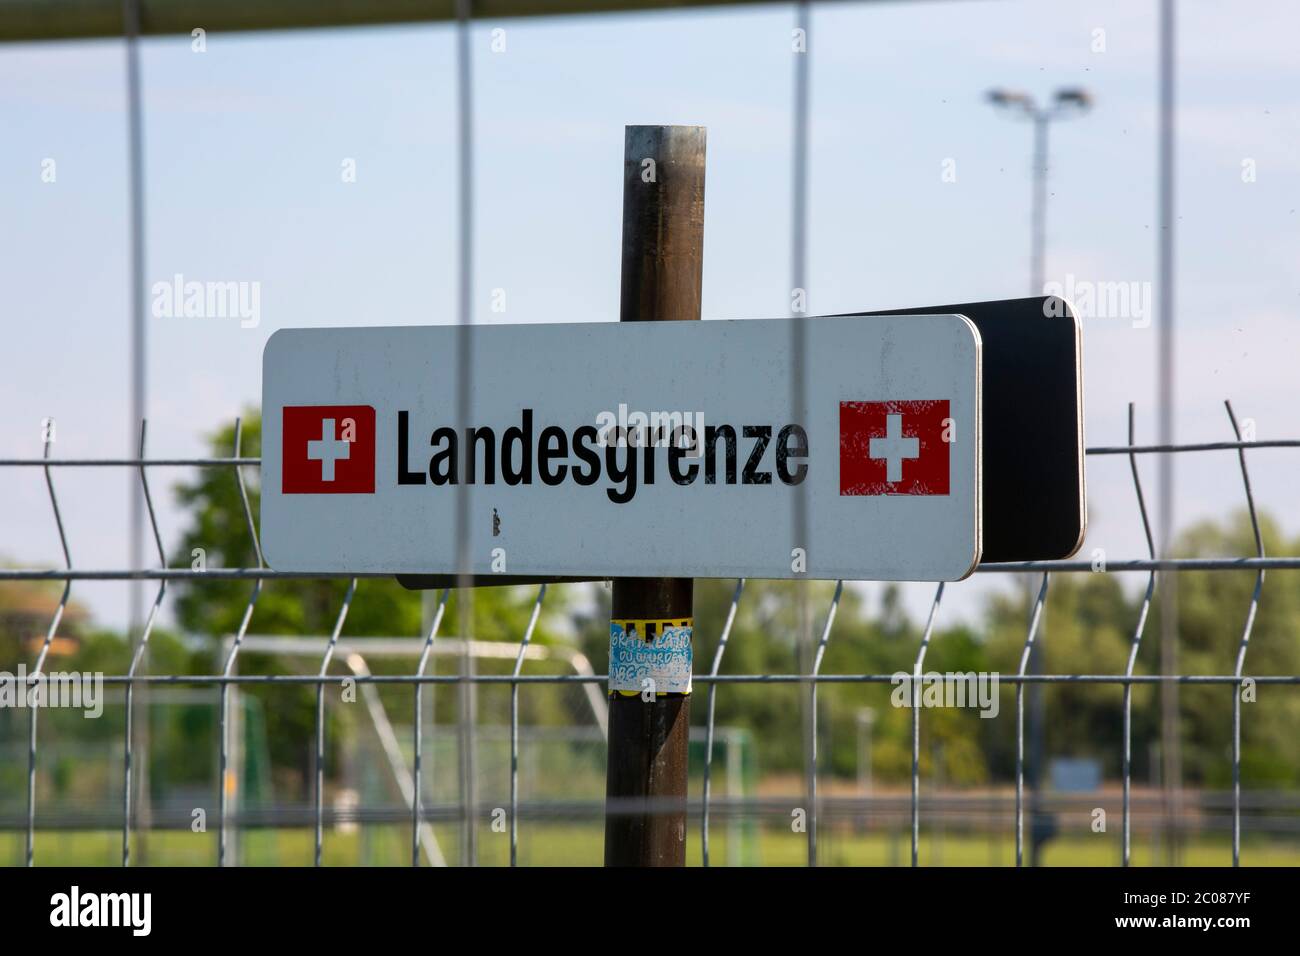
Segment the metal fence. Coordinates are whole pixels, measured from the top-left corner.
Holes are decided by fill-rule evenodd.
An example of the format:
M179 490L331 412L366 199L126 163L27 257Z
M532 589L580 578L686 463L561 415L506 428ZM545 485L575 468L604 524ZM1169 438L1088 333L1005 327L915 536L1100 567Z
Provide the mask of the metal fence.
M122 864L131 864L131 831L140 823L132 802L134 690L143 684L219 687L218 865L227 864L227 839L232 823L225 783L230 772L229 692L232 685L307 685L316 687L314 811L314 861L320 865L324 822L324 693L343 678L328 673L360 578L389 576L364 573L352 576L315 672L286 675L238 674L235 667L265 582L290 579L337 579L337 574L277 573L264 565L243 469L260 467L260 459L243 456L239 421L230 457L173 459L147 457L142 423L138 457L119 459L52 459L48 439L39 459L0 459L0 468L41 468L64 556L63 569L0 569L0 581L59 581L64 589L26 681L33 688L40 679L76 581L157 581L158 588L125 674L104 676L104 683L125 689L125 739L123 755ZM1096 571L1092 561L1077 560L980 565L978 574L1041 574L1016 674L998 676L1015 686L1016 735L1014 823L1016 865L1024 864L1025 686L1066 683L1116 685L1123 687L1122 785L1123 789L1122 862L1131 862L1132 772L1132 689L1135 684L1209 684L1232 688L1232 860L1238 866L1241 853L1241 689L1244 683L1300 685L1300 675L1250 675L1244 668L1267 569L1300 569L1300 556L1269 557L1265 553L1245 452L1273 448L1300 448L1300 440L1245 441L1230 402L1225 404L1234 440L1174 445L1137 445L1134 440L1133 406L1129 406L1127 445L1088 447L1088 456L1127 456L1147 547L1147 557L1106 562L1106 570L1149 573L1123 673L1038 674L1028 670L1053 574ZM1157 558L1137 461L1139 455L1217 452L1235 451L1257 550L1253 556L1185 559ZM1236 571L1255 570L1255 585L1245 618L1232 672L1212 675L1134 674L1134 669L1159 575L1189 571ZM148 469L158 467L222 468L233 471L257 564L256 568L168 568L148 480ZM134 468L138 473L160 567L146 570L93 570L74 567L53 476L57 468ZM522 670L548 589L540 585L509 675L426 673L451 591L442 591L414 671L408 675L350 674L349 681L411 686L414 700L412 788L410 792L411 863L420 866L421 830L433 816L422 804L422 689L429 684L496 684L510 687L510 862L517 864L519 813L519 695L521 687L540 684L600 685L607 676L588 673L529 675ZM139 668L171 581L200 582L244 580L252 583L240 624L229 644L220 673L207 675L145 674ZM717 804L711 790L716 697L722 686L750 683L804 685L810 697L813 732L804 745L813 747L806 781L808 862L817 864L818 806L815 751L816 689L825 684L888 684L896 678L890 674L822 674L821 663L832 633L845 582L837 582L807 673L727 674L719 673L746 584L742 579L736 585L708 672L694 676L707 690L702 802L698 808L703 863L708 866L711 812ZM919 679L913 682L910 814L912 866L917 865L921 818L920 739L922 716ZM33 865L38 816L36 793L38 709L30 707L26 808L26 864ZM938 584L914 660L913 675L920 678L946 588ZM473 817L473 804L457 808L460 818ZM729 797L722 812L736 812Z
M0 461L0 467L42 468L65 560L60 570L0 570L0 584L6 581L61 581L65 585L28 680L39 680L76 581L157 581L157 593L140 630L127 672L105 680L124 689L126 710L122 862L130 863L130 835L137 818L132 802L134 690L159 683L219 688L218 860L224 864L230 822L224 780L228 771L229 687L257 683L308 684L316 687L315 857L319 863L323 821L324 689L340 678L327 674L360 576L352 578L316 673L274 677L237 674L235 667L265 582L327 575L279 574L264 566L242 471L261 462L241 455L238 428L231 457L199 459L146 459L142 424L138 457L109 460L52 459L48 442L42 459ZM1107 562L1107 570L1149 573L1123 674L1042 675L1028 670L1052 574L1093 571L1089 561L1037 562L980 567L980 573L1041 573L1017 674L1001 677L1015 685L1017 728L1015 822L1017 864L1023 862L1024 798L1024 690L1027 685L1072 682L1123 686L1123 862L1130 862L1131 690L1138 683L1209 683L1237 689L1245 678L1246 653L1267 568L1300 568L1300 557L1265 557L1246 465L1246 448L1300 447L1300 441L1245 442L1229 409L1235 440L1217 443L1137 446L1133 441L1131 409L1128 445L1088 449L1088 455L1128 455L1147 544L1146 558ZM1236 450L1257 546L1253 557L1191 560L1157 559L1135 456ZM1136 675L1134 670L1159 572L1255 570L1256 582L1231 675ZM55 5L38 18L23 10L3 18L3 37L20 40L121 33L125 38L131 253L132 418L142 418L146 406L145 317L144 112L138 41L143 33L191 30L189 20L171 22L148 2L128 0L121 19L87 22L71 4ZM232 469L258 563L254 568L197 570L168 567L148 486L147 469L166 466ZM51 471L67 467L123 467L137 470L160 567L152 570L74 569ZM201 583L234 579L251 583L245 611L220 673L204 677L139 673L170 582ZM1173 0L1161 0L1160 27L1158 261L1160 435L1172 435L1173 242L1176 230L1173 184L1175 30ZM744 585L737 586L709 671L694 678L707 689L708 704L701 828L703 859L708 864L715 701L721 684L759 682L805 686L810 697L813 732L808 736L808 860L817 862L817 797L815 707L817 688L828 683L889 683L894 675L827 675L819 673L843 589L837 585L806 674L724 675L719 672ZM458 0L436 15L456 18L455 123L457 150L458 321L464 350L469 347L475 164L470 34L476 4ZM371 675L355 681L411 685L418 716L423 686L435 683L507 683L511 690L511 862L516 862L518 835L518 701L521 686L536 683L603 683L602 675L525 675L521 669L546 594L542 587L510 676L425 674L448 596L444 591L415 672L407 676ZM810 57L798 56L792 74L791 287L806 289L809 179ZM347 4L301 16L266 5L231 10L214 3L209 28L303 27L323 22L403 21L415 16L404 4ZM26 812L26 860L31 865L36 827L37 710L31 709ZM919 764L921 708L912 707L911 819L912 863L916 865L921 809ZM1241 699L1233 693L1233 861L1240 861ZM420 806L421 721L414 721L415 781L411 812L412 863L419 863L419 828L428 813ZM915 660L915 673L920 674L945 591L938 585ZM615 4L566 3L566 9L641 8L657 5L628 0ZM806 35L811 24L811 2L800 0L795 7L795 26ZM139 568L141 517L132 513L132 567ZM1258 683L1300 683L1300 675L1253 677ZM533 12L533 4L498 4L498 13ZM459 384L463 401L472 388L466 375ZM1172 495L1162 494L1162 507L1172 508ZM803 376L802 353L795 363ZM1161 489L1170 488L1165 470Z

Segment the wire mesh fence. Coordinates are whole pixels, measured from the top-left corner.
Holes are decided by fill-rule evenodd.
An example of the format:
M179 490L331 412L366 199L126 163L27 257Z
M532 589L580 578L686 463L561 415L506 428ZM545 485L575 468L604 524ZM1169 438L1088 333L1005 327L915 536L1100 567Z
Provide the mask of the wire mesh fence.
M0 468L41 468L64 560L59 569L0 569L0 583L26 581L62 582L62 592L25 679L27 694L41 693L49 657L76 583L90 581L155 581L158 587L124 673L102 676L103 684L123 688L125 722L122 753L121 864L131 864L132 831L140 826L140 810L134 804L136 690L147 685L217 688L217 864L228 864L230 831L238 823L259 821L231 813L231 707L231 688L275 685L312 687L315 691L313 802L308 811L313 831L314 863L321 864L324 828L357 819L393 821L384 811L325 808L325 691L344 678L330 671L350 607L373 574L349 576L347 589L315 667L290 674L250 674L237 671L265 584L281 580L338 578L335 574L279 573L265 566L244 473L261 462L242 454L241 427L237 421L229 457L171 459L148 457L142 423L138 457L119 459L52 458L48 436L41 459L0 459ZM981 813L1013 815L1016 865L1025 863L1025 690L1034 685L1084 684L1119 686L1123 689L1121 755L1123 865L1132 862L1133 823L1132 689L1139 684L1219 685L1232 693L1232 788L1226 811L1230 814L1233 865L1241 863L1242 813L1242 689L1247 685L1300 685L1300 674L1253 674L1246 670L1250 641L1268 569L1300 569L1300 556L1266 556L1250 478L1246 451L1300 447L1300 440L1246 441L1230 403L1225 403L1234 438L1227 441L1164 445L1137 445L1130 404L1127 445L1088 447L1088 456L1127 456L1148 553L1145 557L1105 561L1104 570L1148 573L1122 673L1032 673L1028 665L1041 627L1052 575L1102 571L1092 559L981 565L976 573L1040 575L1016 673L996 675L1015 689L1014 801L991 795ZM568 685L599 689L607 677L578 667L572 674L528 674L523 670L548 590L540 585L507 674L428 673L451 591L441 591L427 633L419 640L417 662L409 674L375 674L363 669L345 675L357 685L409 687L414 711L410 786L404 790L411 865L435 858L422 834L434 819L473 819L481 809L463 800L451 806L425 807L422 693L431 684L508 686L509 861L517 864L521 810L519 785L520 693L539 685ZM1255 554L1241 557L1175 558L1157 555L1137 463L1139 455L1234 452L1238 458L1244 499L1254 535ZM1243 620L1232 672L1213 674L1137 674L1134 669L1161 576L1191 571L1255 571L1255 585ZM169 568L149 484L149 470L160 466L227 469L238 488L243 520L257 564L254 568ZM74 566L53 475L61 468L128 468L137 471L159 565L150 569L87 569ZM808 692L815 721L817 689L824 685L896 683L896 674L820 672L845 587L841 580L824 612L810 667L803 673L720 673L745 586L737 581L708 671L694 676L707 694L701 796L689 815L699 831L703 864L710 863L710 837L714 816L761 811L761 802L716 798L713 789L716 700L729 686L749 684L794 685ZM172 582L200 585L215 581L248 581L249 591L239 626L227 643L220 672L207 675L144 673L141 665ZM926 813L951 814L950 803L926 799L921 787L921 678L947 586L936 587L912 667L910 795L905 805L818 797L815 753L805 782L807 862L816 865L819 814L864 820L869 812L905 813L910 827L911 863L918 866L921 822ZM28 708L24 862L35 863L35 837L43 822L36 783L41 754L38 744L38 707ZM643 800L634 807L605 804L604 813L655 811Z
M0 569L0 582L57 581L63 589L25 679L33 691L40 685L76 584L91 581L157 582L156 594L133 641L126 672L103 677L124 694L124 732L122 748L121 863L131 864L132 832L141 826L136 745L137 689L162 686L210 687L217 690L217 862L230 863L229 836L234 826L258 822L231 810L227 782L240 768L231 762L232 689L273 684L315 689L313 802L304 808L313 827L314 861L321 863L324 828L350 820L350 813L325 806L325 689L342 678L333 672L347 615L355 599L365 601L366 575L344 578L348 586L315 667L295 674L260 675L237 672L266 584L303 578L336 579L334 574L280 574L265 566L243 471L260 467L260 459L242 456L239 425L229 457L180 459L147 458L143 423L137 456L119 459L56 459L47 440L43 458L0 460L0 468L42 468L63 557L62 569ZM1016 673L997 675L1014 688L1016 725L1014 801L991 797L993 811L1013 813L1016 863L1024 863L1026 803L1025 688L1058 683L1122 687L1122 862L1132 862L1132 824L1143 798L1133 793L1132 716L1134 685L1219 684L1233 694L1231 823L1233 863L1240 863L1243 804L1241 789L1241 689L1246 682L1295 685L1300 675L1252 675L1246 670L1248 650L1267 570L1300 568L1300 558L1266 556L1246 462L1246 450L1300 447L1300 440L1245 442L1230 405L1228 409L1234 440L1196 444L1136 445L1130 411L1128 444L1087 449L1088 456L1127 456L1148 552L1145 556L1105 562L1105 571L1148 574L1121 673L1040 674L1030 670L1053 575L1095 572L1094 561L1077 560L981 566L978 573L1040 576ZM1137 455L1236 452L1256 547L1250 557L1176 559L1157 554L1137 465ZM807 860L818 863L819 818L863 817L868 805L818 794L816 708L819 687L838 684L891 684L894 674L822 674L822 666L844 590L840 581L817 627L804 626L813 649L800 673L722 674L721 669L746 584L738 581L707 673L694 676L707 692L702 796L690 809L707 866L713 817L763 809L713 794L716 696L735 684L789 685L805 692L811 731L806 737ZM523 669L547 591L541 586L508 674L429 674L450 593L443 591L410 675L348 674L359 685L409 687L414 711L409 807L403 821L409 828L410 862L420 864L422 828L434 819L473 817L477 809L472 798L450 806L423 805L426 742L420 715L427 686L501 685L509 689L509 859L518 863L519 824L529 818L519 794L520 696L539 684L602 687L606 676L589 673L531 675ZM1135 668L1161 575L1193 571L1223 572L1254 571L1256 581L1229 674L1137 674ZM149 486L148 471L162 466L230 470L236 483L256 565L242 568L169 568ZM143 569L134 548L132 569L90 569L74 566L53 477L58 468L129 468L137 472L159 568ZM219 581L248 583L243 614L216 673L206 675L146 673L147 649L173 582L200 587ZM474 226L474 92L470 35L475 4L462 0L454 4L458 268L457 311L462 359L472 346L471 285ZM143 415L145 396L143 107L138 58L139 3L125 4L132 255L133 345L132 408ZM1171 434L1172 243L1175 230L1172 183L1174 33L1171 1L1161 14L1160 185L1161 434ZM791 287L806 289L809 179L809 56L794 59L791 194ZM905 804L870 809L910 823L911 864L918 865L922 819L949 811L921 791L922 707L911 706L910 792ZM28 710L25 812L25 862L35 862L35 834L49 816L38 800L38 709ZM946 586L937 585L914 659L913 674L920 678L941 613ZM805 373L802 323L797 323L792 344L799 378L791 397L798 408ZM810 25L810 3L796 5L796 31L805 36ZM458 380L460 418L468 405L473 386L466 374ZM137 513L130 522L133 537L145 523Z

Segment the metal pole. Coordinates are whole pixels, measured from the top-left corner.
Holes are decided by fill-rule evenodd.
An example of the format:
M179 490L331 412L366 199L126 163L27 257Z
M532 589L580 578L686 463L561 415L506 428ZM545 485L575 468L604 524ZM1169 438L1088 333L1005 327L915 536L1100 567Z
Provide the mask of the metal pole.
M874 709L868 707L859 710L857 723L858 727L858 788L861 795L865 797L869 796L872 790L873 783L872 766L872 730L876 714Z
M624 188L620 321L699 320L701 307L706 131L702 126L630 126L625 129ZM609 711L605 861L606 866L684 866L685 848L689 713L690 693L654 693L648 701L640 693L610 690ZM693 579L631 578L614 580L611 613L614 621L693 621Z
M1030 736L1028 762L1030 837L1029 866L1034 867L1041 865L1041 853L1043 845L1049 837L1049 822L1042 810L1041 798L1044 779L1045 751L1045 727L1046 717L1043 684L1034 682L1029 688L1029 698ZM1042 641L1046 638L1047 613L1044 606L1039 623L1038 639L1032 652L1029 673L1039 675L1044 674Z
M1158 443L1174 444L1174 202L1175 16L1173 0L1162 0L1160 16L1158 183L1158 216L1159 220L1157 293L1158 315ZM1176 828L1181 811L1181 760L1178 724L1180 691L1174 681L1162 683L1161 696L1164 804L1169 866L1177 864L1180 845ZM1161 641L1160 660L1162 674L1171 675L1178 673L1177 610L1176 574L1160 580ZM1174 503L1174 456L1166 454L1158 458L1159 556L1168 559L1173 539Z
M456 33L458 169L458 359L457 408L458 428L463 432L472 415L473 308L474 168L472 51L471 42L472 0L456 0ZM460 861L462 866L476 866L478 857L476 728L477 720L477 686L471 680L460 684L458 700L458 752L460 775L461 828ZM469 537L469 485L463 473L457 487L457 513L456 528L458 581L456 598L460 634L465 650L460 662L460 675L473 679L476 665L469 647L472 639L474 595L471 585L471 547ZM460 467L468 468L468 455Z
M130 230L130 340L131 344L130 449L134 451L146 412L147 386L145 303L145 229L142 106L138 43L140 16L138 0L123 0L123 25L125 38L128 120L128 143ZM142 719L139 727L127 731L135 733L135 748L138 755L136 783L139 793L137 808L139 862L146 862L151 810L148 774L149 704L148 688L142 686L139 698ZM133 570L143 569L143 526L144 504L142 487L132 481L129 493L129 563ZM132 635L133 650L142 642L140 637L143 602L143 581L132 581L129 585L128 633ZM129 806L131 796L124 797Z
M792 359L791 400L792 421L806 421L807 373L805 360L806 332L803 320L807 315L809 298L807 264L809 105L810 93L809 37L811 30L810 0L801 0L795 8L795 22L801 44L794 52L792 131L791 229L791 315L796 321L792 323L791 353ZM808 866L817 865L817 814L816 795L817 757L816 684L800 689L801 727L804 764L804 803ZM806 583L802 582L795 588L796 638L800 671L811 673L814 655L812 621ZM801 549L806 556L812 548L807 517L807 489L801 484L796 490L793 513L794 533L791 549Z
M1038 109L1034 115L1031 277L1031 297L1044 295L1045 273L1047 186L1049 156L1048 147L1048 134L1051 117L1047 109ZM1030 866L1039 866L1041 845L1045 835L1040 803L1045 742L1045 719L1044 690L1042 684L1034 683L1028 688L1030 727L1029 758L1028 764L1030 836ZM1039 623L1039 639L1031 654L1029 673L1043 674L1043 641L1046 637L1047 617L1045 610ZM1025 577L1027 597L1033 615L1032 574Z
M1050 117L1047 111L1040 109L1035 111L1033 118L1034 133L1033 154L1033 187L1031 217L1031 297L1043 295L1045 279L1046 211L1046 185L1048 168L1048 132Z

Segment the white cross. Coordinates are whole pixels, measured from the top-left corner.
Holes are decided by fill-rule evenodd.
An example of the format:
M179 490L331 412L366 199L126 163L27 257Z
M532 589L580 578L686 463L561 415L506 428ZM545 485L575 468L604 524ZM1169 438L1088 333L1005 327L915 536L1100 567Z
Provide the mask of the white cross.
M331 482L335 480L335 460L347 460L350 456L350 442L335 439L335 418L325 418L322 423L322 436L320 440L309 440L307 444L308 450L307 456L309 460L321 461L322 481Z
M902 414L887 414L887 426L885 438L874 437L869 440L869 458L874 459L885 459L887 464L887 482L894 483L902 480L902 460L919 458L919 437L902 437Z

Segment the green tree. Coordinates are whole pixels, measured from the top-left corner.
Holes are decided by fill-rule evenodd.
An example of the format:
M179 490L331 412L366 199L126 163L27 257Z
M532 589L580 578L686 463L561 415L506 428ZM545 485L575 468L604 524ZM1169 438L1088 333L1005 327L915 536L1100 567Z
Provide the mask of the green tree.
M187 510L190 520L174 553L171 564L192 567L201 553L207 568L254 568L258 564L236 477L229 468L206 468L174 489L178 500ZM249 626L249 633L268 635L323 636L332 633L348 588L346 579L273 580L263 584ZM262 704L273 764L293 771L287 775L299 798L307 793L314 757L316 689L308 684L244 688ZM254 589L253 581L203 580L181 582L174 589L177 620L187 632L212 637L207 650L208 668L221 668L218 638L236 633ZM340 635L344 637L424 636L424 592L408 590L392 579L360 578ZM526 627L537 589L526 587L477 588L471 596L470 632L475 640L519 642ZM290 656L246 653L239 660L241 674L298 674L313 671L317 663ZM536 723L563 723L572 700L556 700L554 695L522 694L521 720ZM557 639L554 623L566 619L564 589L552 588L533 640L544 645ZM485 686L479 688L480 721L504 722L508 711L508 689ZM260 417L254 409L245 414L241 440L243 457L258 457L261 451ZM379 690L388 713L398 718L411 712L412 687L383 687ZM439 723L456 720L456 693L426 693ZM347 718L327 708L327 761L331 766ZM231 456L235 446L234 424L219 429L208 439L213 456ZM258 468L243 468L251 513L257 523L260 501ZM440 634L447 637L459 635L460 609L456 595L448 601ZM416 661L412 659L371 660L373 673L410 673ZM477 665L481 673L508 673L514 660L506 658ZM456 666L435 658L428 672L453 672ZM430 603L438 596L428 591Z
M208 568L256 568L257 554L242 505L237 476L228 468L201 468L193 481L176 486L176 498L190 514L190 524L182 536L171 563L177 566L192 566L202 556ZM264 585L256 605L255 630L263 634L321 635L331 633L347 589L346 580L328 580L279 580ZM366 597L351 606L342 633L346 635L417 635L422 627L420 594L403 589L396 581L367 579L357 584ZM213 580L179 586L175 605L178 622L189 632L214 635L233 634L238 628L254 585L251 581ZM254 410L244 416L241 455L258 458L261 452L260 418ZM213 456L232 455L235 439L234 425L222 427L208 439ZM251 512L256 523L259 514L260 488L258 468L243 468Z
M1134 636L1145 577L1133 574L1127 591L1119 574L1056 574L1051 582L1040 647L1046 674L1123 674ZM720 673L792 673L800 670L798 600L800 590L810 609L814 642L820 635L834 585L829 582L749 581L734 626ZM873 769L879 779L902 781L910 774L912 713L891 705L889 684L844 683L819 689L820 772L848 776L857 771L858 718L864 707L875 710ZM1015 761L1014 684L1002 684L999 719L982 719L975 708L929 710L922 722L921 772L958 785L1012 779ZM1256 577L1248 572L1179 575L1180 668L1186 673L1231 673ZM897 585L889 585L876 608L867 607L859 590L846 586L821 672L889 674L912 671L922 628L905 614ZM1119 774L1122 734L1122 686L1066 682L1045 686L1047 754L1097 757L1109 777ZM1024 643L1029 609L1021 593L992 595L976 623L944 626L942 612L925 662L925 671L1016 673ZM747 728L757 742L764 771L798 774L803 760L801 711L806 685L746 683L718 686L717 724ZM253 567L255 555L234 476L228 470L208 469L177 490L192 517L174 560L189 566L194 548L204 548L209 567ZM1243 778L1249 787L1300 781L1300 697L1284 686L1264 685L1254 691L1266 706L1243 705ZM1184 686L1180 715L1186 778L1192 784L1224 785L1230 772L1231 686ZM1300 673L1300 597L1295 572L1272 572L1265 583L1247 658L1246 674ZM607 669L609 592L602 584L551 586L534 642L576 641L599 674ZM347 584L336 581L274 581L265 585L250 627L255 633L327 635L337 616ZM262 692L274 762L297 767L300 786L310 770L315 714L313 689L281 687ZM423 597L387 580L362 579L344 628L344 635L420 635ZM207 581L179 586L178 617L186 631L215 636L236 630L253 587L251 582ZM470 631L478 639L517 642L528 624L535 587L476 589ZM695 670L707 674L731 602L734 581L698 580L695 591ZM1188 557L1254 553L1250 524L1243 514L1227 524L1200 524L1180 537L1176 551ZM580 689L531 687L520 694L521 722L561 725L589 719ZM1148 743L1159 737L1158 689L1141 683L1133 688L1134 773L1139 779L1148 771ZM479 688L481 722L506 722L510 690L505 685ZM1158 601L1146 625L1134 673L1158 671ZM240 665L243 672L301 673L304 661L253 654ZM1264 536L1269 554L1295 554L1300 547L1265 519ZM409 713L410 687L382 690L391 714ZM456 694L439 692L434 706L438 722L456 721ZM260 428L254 413L245 426L243 454L260 453ZM691 720L701 726L707 717L707 684L698 684ZM231 453L234 429L223 428L210 439L214 455ZM461 628L455 596L449 603L442 632L449 637ZM514 659L479 662L480 673L508 673ZM245 469L254 516L259 506L256 469ZM376 672L410 670L411 661L374 664ZM434 664L443 673L455 668L445 660ZM330 740L342 731L331 717Z
M1187 674L1233 674L1256 584L1255 571L1184 572L1178 579L1179 670ZM1300 698L1293 688L1282 685L1258 685L1254 690L1255 701L1242 704L1242 786L1280 786L1300 783ZM1184 685L1179 692L1184 777L1189 783L1223 787L1231 783L1232 706L1237 687L1222 685ZM1293 570L1269 571L1263 583L1245 658L1244 675L1292 675L1300 673L1300 589L1300 574ZM1188 557L1214 557L1255 554L1256 545L1248 514L1243 510L1229 523L1202 522L1180 536L1178 554ZM1300 553L1300 540L1287 540L1272 519L1265 516L1259 521L1266 554L1289 555ZM1156 669L1156 646L1148 647L1152 670ZM1158 612L1151 626L1153 635L1159 635Z
M1138 616L1139 600L1127 595L1117 574L1100 573L1058 574L1051 577L1041 629L1036 638L1037 652L1042 654L1042 671L1047 674L1124 674ZM1121 763L1123 687L1115 684L1062 683L1043 685L1046 754L1050 756L1092 757L1101 761L1105 773L1118 775ZM988 600L983 625L990 669L1002 674L1017 674L1027 634L1030 609L1023 594L998 594ZM997 777L1011 779L1015 766L1015 684L1003 683L1001 713L1010 719L987 722L984 745ZM1133 690L1134 740L1140 740L1149 731L1154 689L1138 683ZM1134 743L1134 765L1145 768L1146 752ZM1141 660L1134 673L1145 674L1145 663ZM1153 628L1148 621L1145 638L1149 640ZM1036 596L1040 577L1033 577Z

